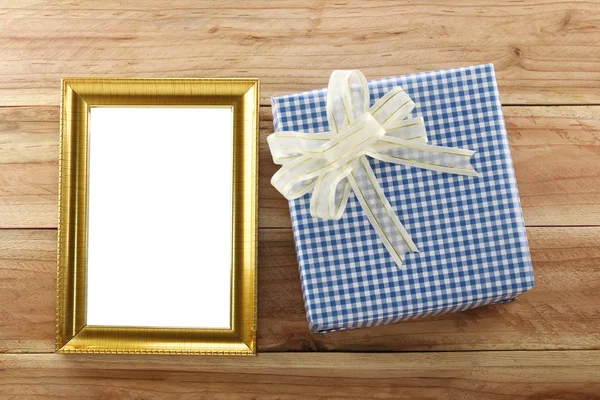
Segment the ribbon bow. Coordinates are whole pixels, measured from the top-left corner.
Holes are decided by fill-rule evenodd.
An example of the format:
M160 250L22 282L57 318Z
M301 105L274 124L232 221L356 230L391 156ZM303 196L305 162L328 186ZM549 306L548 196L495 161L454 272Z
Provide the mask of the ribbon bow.
M367 156L387 162L437 171L463 175L479 176L469 162L475 151L464 149L428 145L423 117L407 118L416 105L400 87L395 87L369 107L369 90L365 76L359 70L337 70L332 73L328 86L326 111L330 132L309 134L292 131L281 131L271 134L267 139L275 163L283 165L272 178L271 184L290 201L311 191L310 212L313 217L332 220L339 220L344 213L351 189L355 194L370 222L397 265L401 268L406 252L418 252L417 248L388 201L369 163Z

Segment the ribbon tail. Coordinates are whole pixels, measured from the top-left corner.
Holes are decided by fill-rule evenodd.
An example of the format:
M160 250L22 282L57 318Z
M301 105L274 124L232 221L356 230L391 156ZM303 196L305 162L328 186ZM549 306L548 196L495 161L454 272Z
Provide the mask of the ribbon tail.
M386 197L373 172L368 161L365 156L361 156L358 160L354 168L347 178L352 188L366 215L386 248L400 269L404 261L404 257L407 252L418 252L417 247L395 213Z
M430 145L414 141L406 140L395 137L390 137L386 135L378 142L364 153L369 156L385 162L432 170L437 172L448 173L471 176L479 176L478 172L474 169L470 162L475 151L464 149Z

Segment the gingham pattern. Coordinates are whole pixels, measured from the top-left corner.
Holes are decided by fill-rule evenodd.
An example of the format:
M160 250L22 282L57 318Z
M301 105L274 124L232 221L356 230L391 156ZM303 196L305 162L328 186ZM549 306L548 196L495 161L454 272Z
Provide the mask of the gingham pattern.
M379 325L417 317L459 311L483 305L511 300L535 284L513 167L492 64L382 79L369 82L371 104L394 86L402 86L417 104L417 112L424 117L430 144L466 148L477 151L471 163L483 175L479 178L454 175L401 166L369 159L388 199L421 252L407 253L402 271L392 260L352 194L341 221L314 220L309 213L309 194L289 202L307 314L311 330L321 332ZM319 132L328 130L326 111L326 88L272 99L275 130Z

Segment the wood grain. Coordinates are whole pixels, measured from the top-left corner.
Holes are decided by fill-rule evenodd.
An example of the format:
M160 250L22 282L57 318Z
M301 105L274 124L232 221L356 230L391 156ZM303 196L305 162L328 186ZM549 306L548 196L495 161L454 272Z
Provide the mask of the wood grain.
M46 230L0 230L0 353L13 351L22 352L53 351L55 332L56 274L56 258L57 236L55 228Z
M600 115L600 106L566 106L562 107L504 107L511 146L526 223L530 226L563 225L600 225ZM58 149L59 107L0 107L0 227L36 228L57 227ZM270 179L277 168L271 161L265 138L273 130L270 107L261 107L260 172L260 227L290 227L289 211L286 200L270 185Z
M0 108L0 228L25 227L57 227L58 199L59 107L14 107Z
M520 195L527 225L600 225L600 107L505 107L506 122Z
M339 399L454 399L471 400L538 399L591 400L600 398L600 351L571 351L511 352L492 352L392 354L288 353L262 354L255 358L127 356L0 355L0 395L4 398L88 398L151 399L164 398L184 400L202 398L235 399L303 399L308 398Z
M126 5L115 0L98 2L86 1L71 2L26 0L3 2L0 8L0 47L2 51L0 62L0 105L58 105L60 77L71 76L201 77L253 76L262 79L262 103L268 105L270 96L325 87L331 70L359 68L371 79L386 76L492 62L496 68L503 102L513 104L600 104L600 4L588 1L535 0L526 2L502 1L479 3L463 0L448 2L398 2L382 0L366 4L360 0L342 2L265 0L251 3L176 0L168 2L128 1Z
M600 348L600 228L528 228L537 283L536 288L512 303L475 309L470 311L373 328L322 334L310 334L307 326L292 235L290 229L270 229L261 231L259 249L259 312L258 343L259 351L398 351L599 349ZM52 352L54 348L55 320L56 231L49 230L0 230L0 352Z
M404 398L453 399L600 399L600 140L600 4L592 1L547 0L479 2L464 0L435 1L347 0L341 2L266 0L252 2L175 0L171 1L9 0L0 3L0 352L0 382L0 399L42 398L195 399ZM494 63L499 84L537 280L536 288L512 303L380 327L316 335L307 330L286 201L268 183L276 168L270 161L264 137L272 130L270 96L325 87L332 69L360 68L369 79L481 63ZM60 78L68 76L197 77L253 76L261 78L260 226L258 358L107 356L62 356L53 354L54 328Z

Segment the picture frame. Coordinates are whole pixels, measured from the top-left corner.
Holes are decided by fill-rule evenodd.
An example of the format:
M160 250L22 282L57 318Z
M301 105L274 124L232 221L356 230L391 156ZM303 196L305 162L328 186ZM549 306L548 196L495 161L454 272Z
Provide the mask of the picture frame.
M65 78L62 84L60 142L56 352L64 353L256 355L258 167L258 135L259 79L157 79ZM144 304L136 293L129 297L127 291L140 287L139 279L148 277L150 270L142 266L141 273L135 272L131 282L123 281L123 274L109 272L116 264L121 271L132 266L117 254L113 256L109 244L99 243L99 222L90 232L89 221L110 220L114 216L97 202L90 208L90 159L91 153L95 179L115 166L114 155L96 156L94 143L100 143L95 132L90 144L90 128L96 120L90 120L91 115L102 108L167 110L172 109L201 109L217 107L231 110L232 142L231 153L218 148L208 150L217 138L210 132L201 131L207 147L196 145L198 157L188 157L189 160L205 160L205 156L219 152L232 161L230 175L224 172L217 178L231 181L230 226L226 223L186 225L186 238L200 230L208 234L217 226L231 237L230 254L215 255L211 258L201 254L189 264L195 266L210 264L205 270L230 263L229 327L165 326L110 324L110 316L128 305L123 300L106 313L109 323L100 325L88 324L94 282L87 282L91 272L113 274L106 277L112 286L102 289L114 300L114 287L124 288L124 298L135 298L140 307ZM142 149L123 149L124 142L118 137L107 144L125 155L123 165L138 165L134 158L146 152ZM181 304L183 320L212 306L212 296L199 303L189 301ZM202 184L203 174L220 174L214 167L202 170L179 168L174 174L189 174L189 185ZM171 294L163 297L165 302L178 293L178 286L189 280L184 276L174 277ZM120 220L112 223L114 234L129 229L136 230ZM155 281L161 282L172 266L159 267ZM206 199L212 198L211 188L204 188L198 191ZM99 254L112 256L109 263L101 264ZM163 288L150 288L147 293L163 293ZM92 258L87 252L92 248L100 248ZM165 161L161 152L155 159L157 164ZM175 306L166 307L165 315L170 316ZM162 243L173 235L172 231L166 233ZM179 148L195 147L186 145L184 138ZM150 215L162 212L157 206ZM104 306L103 298L95 302ZM149 309L148 315L154 315L153 309ZM129 215L121 210L119 215ZM137 173L143 173L141 166ZM173 220L167 216L164 221Z

